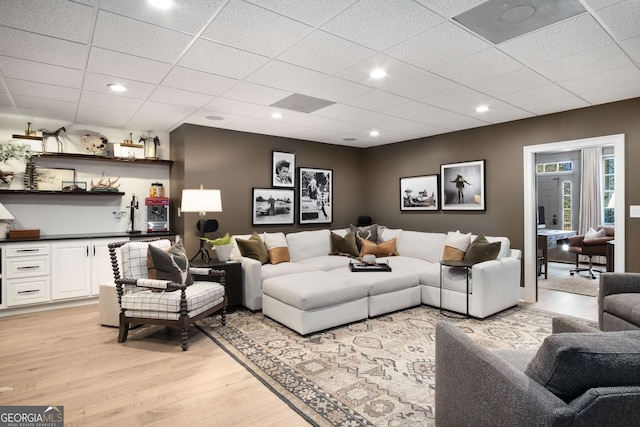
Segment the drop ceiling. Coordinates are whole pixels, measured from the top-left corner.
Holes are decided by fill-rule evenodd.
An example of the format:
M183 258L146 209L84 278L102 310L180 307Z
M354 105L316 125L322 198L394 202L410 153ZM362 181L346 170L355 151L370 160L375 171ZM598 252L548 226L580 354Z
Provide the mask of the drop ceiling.
M40 118L134 130L170 131L186 123L364 148L596 105L640 96L640 0L572 0L582 12L495 44L461 23L483 0L175 0L171 10L157 10L142 0L13 0L0 5L0 113L36 120ZM275 104L295 94L326 101L326 106L307 112L288 110ZM537 6L537 0L510 0L502 21L524 21ZM368 74L375 67L386 69L386 77L374 81ZM129 89L123 93L113 93L106 85L119 82ZM483 103L490 111L478 114L474 109ZM281 112L282 118L272 119L273 112ZM371 130L379 131L377 138L369 135Z

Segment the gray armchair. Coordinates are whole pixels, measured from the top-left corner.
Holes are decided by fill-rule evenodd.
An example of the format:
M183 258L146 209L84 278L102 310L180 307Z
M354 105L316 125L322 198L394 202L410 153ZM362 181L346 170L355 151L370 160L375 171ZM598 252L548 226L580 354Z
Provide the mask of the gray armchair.
M604 331L615 331L640 329L640 273L604 273L600 275L600 282L598 299L599 325L600 329Z
M553 322L553 334L545 339L539 350L490 350L478 344L452 323L440 321L436 328L436 349L435 414L437 427L485 426L640 426L640 332L634 331L604 333L569 319L555 318Z

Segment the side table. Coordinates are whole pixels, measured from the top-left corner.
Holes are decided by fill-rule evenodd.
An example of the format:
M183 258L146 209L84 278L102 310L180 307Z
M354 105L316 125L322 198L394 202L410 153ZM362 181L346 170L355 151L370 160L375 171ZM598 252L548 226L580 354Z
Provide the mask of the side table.
M463 313L469 318L469 276L474 263L468 261L460 260L441 260L440 263L440 312L444 314L445 311L451 312L451 310L443 309L443 266L450 267L461 268L465 268L466 280L466 313Z
M243 276L241 263L236 261L221 262L217 261L212 261L205 264L196 261L190 264L194 267L203 268L212 268L218 270L222 270L226 272L225 278L226 290L228 301L228 309L242 305L243 297ZM201 280L212 281L215 279L203 276Z

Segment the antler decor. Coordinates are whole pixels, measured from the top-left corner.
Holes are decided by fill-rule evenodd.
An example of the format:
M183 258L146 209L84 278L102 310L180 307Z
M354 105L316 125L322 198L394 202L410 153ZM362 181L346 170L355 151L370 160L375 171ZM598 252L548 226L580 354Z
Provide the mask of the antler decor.
M120 177L114 179L110 178L104 177L104 172L100 179L99 178L95 184L92 178L91 183L91 191L98 192L118 192L120 184L118 182Z

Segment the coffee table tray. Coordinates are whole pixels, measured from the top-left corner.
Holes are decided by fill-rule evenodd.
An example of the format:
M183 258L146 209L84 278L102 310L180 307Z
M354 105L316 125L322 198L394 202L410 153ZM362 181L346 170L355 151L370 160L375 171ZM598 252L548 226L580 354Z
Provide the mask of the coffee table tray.
M358 263L350 262L349 267L352 272L391 272L392 270L389 264L385 263L367 264L356 262Z

